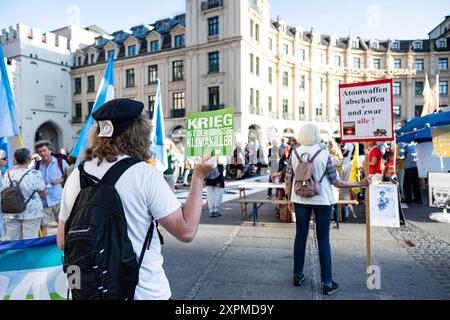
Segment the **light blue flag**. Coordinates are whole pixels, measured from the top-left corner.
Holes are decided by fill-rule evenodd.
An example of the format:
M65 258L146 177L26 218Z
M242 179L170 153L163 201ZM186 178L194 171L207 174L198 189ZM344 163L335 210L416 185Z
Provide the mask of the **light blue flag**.
M50 237L8 242L0 242L0 300L65 300L67 297L67 279L66 275L63 271L62 260L63 252L56 246L56 236Z
M87 149L88 145L89 136L91 128L95 121L91 115L105 103L113 99L114 99L114 57L112 52L103 78L99 87L92 111L83 127L79 136L71 153L71 156L77 158L77 165L81 162L84 151Z
M4 174L3 173L8 169L13 166L13 158L10 145L9 138L5 137L1 138L0 139L0 149L5 151L6 152L7 162L5 166L1 169L0 173Z
M11 88L6 68L5 62L5 58L3 54L2 46L0 44L0 137L4 137L19 136L20 134L18 126L17 121L15 110L15 105Z
M161 97L161 91L160 80L158 79L156 98L155 103L153 116L152 121L152 125L151 142L150 153L153 158L155 167L161 172L167 171L168 165L167 151L165 143L165 132L163 110L162 102Z

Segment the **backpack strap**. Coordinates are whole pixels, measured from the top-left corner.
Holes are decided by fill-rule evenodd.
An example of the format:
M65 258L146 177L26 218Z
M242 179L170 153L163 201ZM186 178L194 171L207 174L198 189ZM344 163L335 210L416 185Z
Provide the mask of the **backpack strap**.
M300 164L302 162L301 159L301 158L296 149L295 147L294 149L294 153L297 158Z
M31 169L29 170L22 176L17 185L18 188L19 186L26 175L27 175L33 170ZM8 176L10 180L10 182L12 181L10 176L8 171Z
M59 169L61 172L62 176L64 176L63 161L62 163L63 159L59 157L57 159Z
M125 171L129 169L132 166L136 164L142 162L138 160L130 157L123 159L112 166L106 173L101 180L102 183L105 183L114 186Z
M314 155L311 159L310 162L311 164L315 159L323 150L321 147Z

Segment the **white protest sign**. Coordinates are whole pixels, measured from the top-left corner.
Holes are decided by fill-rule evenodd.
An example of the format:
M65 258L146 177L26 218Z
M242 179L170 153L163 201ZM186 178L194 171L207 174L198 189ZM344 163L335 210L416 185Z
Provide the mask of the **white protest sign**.
M392 141L394 140L394 123L393 110L392 79L367 82L339 85L340 109L341 141L346 142Z
M387 227L391 227L400 228L400 223L399 211L398 194L397 185L391 184L371 184L370 187L370 226Z

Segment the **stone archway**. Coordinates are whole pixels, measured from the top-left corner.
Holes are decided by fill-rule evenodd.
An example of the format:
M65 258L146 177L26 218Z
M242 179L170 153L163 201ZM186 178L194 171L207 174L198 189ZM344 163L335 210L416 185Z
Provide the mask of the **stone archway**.
M57 125L51 122L47 122L43 124L36 130L35 135L34 141L35 143L41 140L45 140L49 141L53 144L55 148L55 152L59 152L58 151L62 146L61 144L63 140L62 139L62 135L61 131Z
M250 125L248 129L248 141L249 143L258 141L258 143L261 143L262 139L262 130L260 126L255 124L251 125Z

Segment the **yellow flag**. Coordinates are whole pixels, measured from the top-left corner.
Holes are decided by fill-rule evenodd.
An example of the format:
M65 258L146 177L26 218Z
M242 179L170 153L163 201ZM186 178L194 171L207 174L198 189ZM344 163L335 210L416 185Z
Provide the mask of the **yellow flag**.
M352 165L349 180L351 182L358 182L360 181L360 177L358 169L359 148L359 143L355 143L355 150L352 162ZM352 188L352 192L355 194L357 194L360 192L360 188Z

